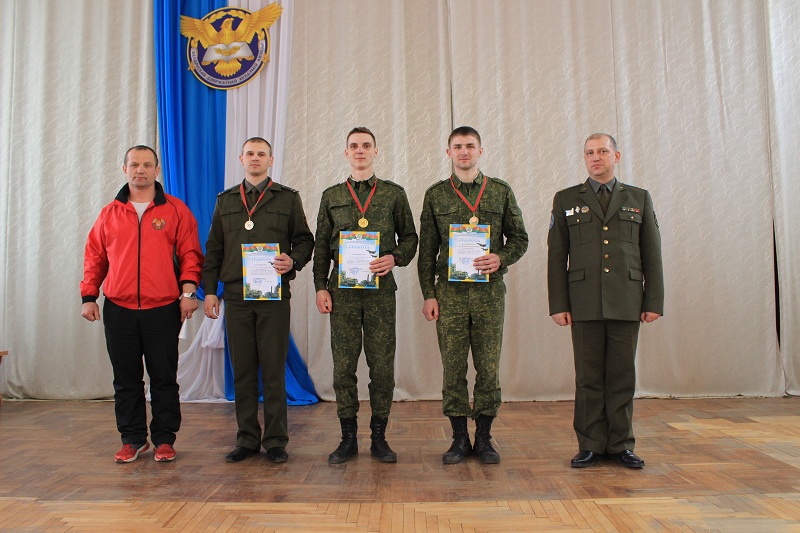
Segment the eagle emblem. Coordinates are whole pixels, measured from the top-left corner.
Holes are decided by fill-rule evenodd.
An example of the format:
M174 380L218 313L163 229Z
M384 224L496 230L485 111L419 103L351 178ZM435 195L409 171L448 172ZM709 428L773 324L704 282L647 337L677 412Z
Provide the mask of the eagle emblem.
M269 59L269 28L282 13L282 7L274 2L253 13L240 8L224 8L216 10L199 19L183 15L180 18L180 33L188 39L187 54L190 69L201 82L213 88L222 89L230 89L243 85L252 79Z

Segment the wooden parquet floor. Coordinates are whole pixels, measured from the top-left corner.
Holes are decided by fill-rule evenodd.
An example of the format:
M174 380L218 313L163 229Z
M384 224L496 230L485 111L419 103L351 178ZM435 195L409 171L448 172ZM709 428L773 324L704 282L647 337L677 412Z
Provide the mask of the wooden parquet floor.
M503 461L498 465L482 465L473 457L459 465L441 465L441 455L449 445L449 423L440 413L440 402L395 403L386 437L399 456L398 464L380 464L369 457L368 406L362 403L359 458L343 465L328 466L327 455L338 444L339 430L334 404L290 408L290 460L274 466L262 455L237 464L226 464L222 457L231 449L236 431L231 404L183 404L184 422L176 444L178 459L172 463L154 463L150 450L132 464L114 464L113 455L119 447L111 402L58 402L4 401L0 409L0 532L238 531L381 532L498 532L548 531L569 532L641 531L800 532L800 398L738 399L684 400L652 399L636 400L637 451L648 463L642 471L628 470L608 461L589 469L568 468L577 445L571 428L572 402L505 403L492 431Z

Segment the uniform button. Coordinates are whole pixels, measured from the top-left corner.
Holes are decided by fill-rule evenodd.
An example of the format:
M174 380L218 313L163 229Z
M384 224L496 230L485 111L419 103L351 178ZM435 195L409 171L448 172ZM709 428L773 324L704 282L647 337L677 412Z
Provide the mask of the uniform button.
M636 218L633 216L630 217L632 221L633 220Z
M580 219L576 219L576 222L580 222Z
M604 254L603 258L604 257L606 259L610 258L609 257L609 254Z
M604 244L606 245L610 243L609 242L608 240L604 240L603 243Z
M602 270L606 273L609 273L610 271L610 269L609 268L605 268Z
M607 226L603 226L603 230L606 231L608 231L608 227Z

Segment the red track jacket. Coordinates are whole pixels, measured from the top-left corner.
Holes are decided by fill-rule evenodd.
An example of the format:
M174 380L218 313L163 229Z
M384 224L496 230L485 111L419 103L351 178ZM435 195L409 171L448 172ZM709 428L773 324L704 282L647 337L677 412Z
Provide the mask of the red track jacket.
M156 182L156 196L144 213L140 224L135 208L128 202L129 188L127 184L121 189L114 201L104 207L88 235L84 258L84 278L80 285L82 302L96 301L102 283L104 295L118 305L131 309L149 309L167 305L175 301L180 295L180 283L188 282L199 284L203 260L203 256L198 237L197 222L188 207L178 198L165 194L160 183Z

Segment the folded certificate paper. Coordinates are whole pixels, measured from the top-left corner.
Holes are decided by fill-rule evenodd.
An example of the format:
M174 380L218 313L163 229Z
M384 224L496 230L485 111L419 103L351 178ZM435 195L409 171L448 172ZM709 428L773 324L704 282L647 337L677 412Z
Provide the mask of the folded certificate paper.
M481 274L474 268L473 263L476 258L490 253L490 225L450 224L449 241L448 281L463 282L489 282L489 274Z
M379 289L379 279L376 274L371 272L369 266L370 262L379 257L380 239L380 232L348 231L341 231L339 245L339 270L338 274L339 280L338 288L367 289Z
M242 244L243 276L243 295L245 300L281 300L281 277L274 268L274 260L280 253L278 243L256 243L254 244Z

